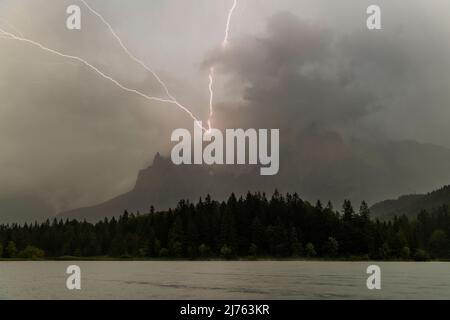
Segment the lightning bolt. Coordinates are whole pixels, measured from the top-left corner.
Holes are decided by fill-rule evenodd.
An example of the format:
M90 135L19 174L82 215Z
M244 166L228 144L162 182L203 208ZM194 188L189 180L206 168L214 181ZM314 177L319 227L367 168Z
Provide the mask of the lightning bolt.
M228 43L230 28L231 24L231 20L234 12L237 6L237 0L232 0L234 1L232 6L228 14L226 26L225 32L225 36L223 41L222 44L223 47L226 47Z
M164 89L168 97L172 100L176 100L173 95L169 91L167 85L163 82L156 72L149 67L142 61L132 54L128 48L124 44L120 37L117 34L109 22L99 13L90 6L89 6L85 0L80 0L88 9L90 12L96 16L106 25L110 32L117 41L121 47L130 58L134 61L140 65L146 70L152 74L159 83Z
M120 46L129 57L131 59L142 67L150 73L151 73L161 86L164 90L168 98L176 105L184 111L188 111L192 118L192 114L185 106L178 102L178 100L172 95L167 86L161 78L153 69L146 65L143 61L138 58L132 53L117 34L112 26L99 12L94 9L84 0L80 0L92 14L99 18L102 23L106 26L112 35L116 40ZM206 130L206 127L201 129Z
M121 89L125 91L139 96L149 101L155 101L159 102L172 104L176 105L185 112L196 122L197 124L199 120L194 116L192 112L185 107L181 105L174 100L157 97L150 96L139 91L135 89L130 88L122 84L110 76L106 74L96 67L80 57L67 54L58 51L47 47L33 40L18 36L1 28L0 29L0 34L7 37L7 39L10 39L22 42L36 47L42 50L55 55L61 57L79 62L87 67L96 73L103 78L111 82ZM202 128L202 129L206 131L206 128Z
M20 30L19 30L14 26L10 23L9 22L9 21L2 18L0 18L0 23L2 23L22 37L23 37L22 31L21 33ZM10 39L12 38L6 35L2 35L1 37L0 35L0 39Z
M214 67L211 67L209 73L209 84L210 100L209 105L210 109L210 113L208 121L208 132L212 129L211 125L212 119L214 115L214 109L213 105L214 99ZM228 46L229 42L229 37L232 17L235 10L237 6L237 0L233 0L233 4L228 13L226 25L225 30L225 34L224 39L222 42L222 49L224 49Z
M209 104L209 110L210 112L208 122L208 132L210 132L212 128L211 124L211 120L213 116L214 112L213 111L213 107L214 93L213 89L214 79L214 67L211 67L210 69L209 80L209 91L210 95Z
M22 37L23 37L23 35L20 30L19 30L13 25L6 20L1 18L0 19L0 23L2 23L4 24L12 30L18 34ZM7 39L11 39L11 38L7 36L4 36L0 38Z
M110 23L98 12L94 9L84 0L80 0L92 14L99 18L101 22L105 25L123 50L132 60L140 65L146 70L152 74L164 90L168 98L163 98L150 96L132 88L127 87L85 60L79 57L63 53L45 46L35 41L26 38L16 29L6 22L10 27L20 35L18 36L0 28L0 38L20 41L32 45L52 54L69 59L74 60L81 63L105 79L108 80L124 91L135 94L147 100L173 104L177 106L186 113L194 120L196 124L200 123L190 110L179 102L170 92L168 87L157 73L134 55L125 45L122 40L117 34ZM208 129L201 127L203 131L210 131L212 127L211 124L214 113L213 103L214 101L214 67L211 66L209 74L209 108ZM226 47L228 43L232 17L237 5L237 0L233 0L233 4L228 13L224 39L222 42L222 48Z

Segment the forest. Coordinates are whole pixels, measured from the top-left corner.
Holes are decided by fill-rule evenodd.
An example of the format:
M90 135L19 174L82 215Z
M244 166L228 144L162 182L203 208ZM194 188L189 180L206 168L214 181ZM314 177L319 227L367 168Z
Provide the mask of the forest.
M50 219L43 223L0 225L0 259L55 259L59 258L126 259L264 259L397 260L444 260L450 258L450 216L449 207L445 205L429 211L423 211L413 220L403 215L386 222L371 218L368 206L364 201L356 210L348 199L338 210L329 202L325 205L318 201L315 205L303 200L296 194L281 194L276 191L271 197L258 193L251 193L239 198L232 194L227 201L213 201L209 195L195 203L180 201L176 208L157 213L152 206L147 214L124 212L120 217L107 219L94 224L84 221Z

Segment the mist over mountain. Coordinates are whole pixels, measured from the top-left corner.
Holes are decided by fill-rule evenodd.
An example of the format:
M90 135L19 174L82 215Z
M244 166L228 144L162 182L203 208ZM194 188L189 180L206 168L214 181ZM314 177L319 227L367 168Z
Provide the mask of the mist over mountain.
M53 206L44 199L34 194L27 193L17 193L0 197L0 223L21 223L38 221L42 221L54 215L52 213L54 210Z
M372 206L371 211L374 216L383 219L391 219L396 216L406 215L411 218L415 218L421 211L425 210L431 212L445 205L450 206L450 186L447 185L435 191L424 194L416 194L404 195L396 199L382 201Z
M276 176L260 176L257 166L237 166L173 165L170 159L157 154L151 166L139 172L134 188L130 191L98 205L60 213L59 218L73 218L95 221L108 217L121 215L126 210L133 212L148 213L153 205L157 211L175 207L180 199L195 201L209 194L215 199L224 200L233 192L239 196L249 192L261 191L271 195L276 188L281 192L297 192L300 197L313 203L318 200L325 202L329 200L333 202L336 208L340 208L344 199L349 199L357 205L363 200L373 203L409 192L425 192L446 184L450 179L450 150L432 145L409 142L371 143L357 141L345 141L336 133L310 131L308 135L303 134L298 138L298 150L282 150L280 157L280 173ZM415 189L419 184L422 189Z

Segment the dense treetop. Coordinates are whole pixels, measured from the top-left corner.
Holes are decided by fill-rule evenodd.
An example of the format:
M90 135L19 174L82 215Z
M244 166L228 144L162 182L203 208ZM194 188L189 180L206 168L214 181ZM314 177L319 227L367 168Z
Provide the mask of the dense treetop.
M224 202L213 201L209 196L195 204L181 200L176 208L163 212L154 212L153 208L146 214L124 212L120 218L105 219L95 224L77 221L48 221L42 224L0 225L0 258L33 258L70 256L81 257L93 257L186 258L190 259L256 257L267 258L308 257L386 259L410 259L423 260L431 258L440 259L450 258L450 212L446 205L430 212L422 211L415 220L409 220L406 216L396 217L390 222L371 220L369 208L364 201L356 211L350 201L345 201L341 210L335 210L332 204L323 205L320 201L313 206L295 194L282 195L277 192L269 199L263 194L257 193L238 198L233 194Z

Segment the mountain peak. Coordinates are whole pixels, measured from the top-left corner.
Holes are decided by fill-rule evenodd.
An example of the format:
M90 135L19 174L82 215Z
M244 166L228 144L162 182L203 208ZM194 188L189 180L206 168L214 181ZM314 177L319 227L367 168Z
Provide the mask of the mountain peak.
M299 142L296 151L282 154L282 167L278 175L271 177L262 177L250 166L238 166L174 165L169 157L156 153L152 165L140 171L133 189L106 202L95 206L63 213L61 217L86 218L91 221L101 220L105 217L120 216L126 208L129 212L148 212L152 205L158 210L164 210L176 206L180 199L195 201L208 194L219 200L223 200L233 192L238 196L250 191L271 193L277 188L282 192L296 192L309 201L320 199L324 201L330 200L337 205L347 198L356 204L364 200L370 204L386 198L403 194L419 194L450 182L450 151L445 148L432 148L427 145L414 144L406 146L400 142L387 144L363 142L351 143L329 135ZM432 196L433 202L446 202L448 189ZM419 202L423 194L410 197ZM395 211L396 206L390 207L391 202L386 202L387 207ZM399 202L409 202L410 198L403 198ZM377 206L373 211L376 216Z

